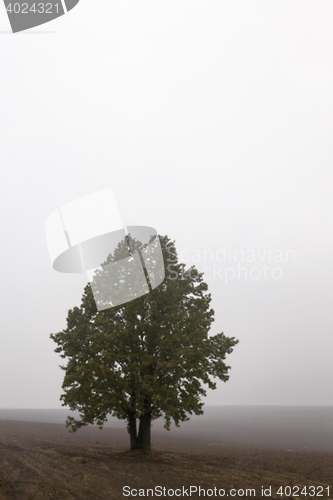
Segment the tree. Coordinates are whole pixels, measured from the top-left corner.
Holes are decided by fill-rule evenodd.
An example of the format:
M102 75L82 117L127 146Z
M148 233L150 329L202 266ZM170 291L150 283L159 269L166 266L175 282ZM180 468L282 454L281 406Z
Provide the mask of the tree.
M203 414L201 398L206 395L205 385L212 389L216 388L215 377L225 382L229 379L228 371L230 367L225 364L226 355L231 353L238 340L226 337L223 333L208 336L215 312L210 308L211 296L200 272L193 266L186 270L185 265L179 262L174 245L167 236L159 236L165 265L166 276L162 284L149 293L130 302L97 312L90 284L85 287L81 305L68 311L67 328L51 336L58 346L55 351L68 360L67 365L60 367L66 372L62 387L64 391L61 397L63 405L81 412L79 421L69 416L66 424L73 432L82 426L96 423L101 429L109 414L127 421L131 449L151 450L151 424L154 419L164 416L165 428L169 430L172 419L178 427L180 422L188 420L191 414ZM127 243L119 244L114 253L107 258L109 263L125 254ZM132 248L139 249L140 243L132 238Z

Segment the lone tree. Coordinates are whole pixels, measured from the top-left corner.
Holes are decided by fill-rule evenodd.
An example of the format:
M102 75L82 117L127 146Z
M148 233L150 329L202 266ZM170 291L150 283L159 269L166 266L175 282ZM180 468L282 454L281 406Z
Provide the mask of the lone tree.
M80 420L68 417L66 425L74 432L80 427L95 423L101 428L109 415L127 420L131 449L151 450L151 424L154 419L164 416L165 428L169 430L172 419L178 427L180 422L188 420L191 414L203 414L201 398L206 395L204 385L214 390L217 384L211 379L217 378L225 382L229 379L228 371L230 367L225 364L226 355L231 353L238 340L227 337L222 333L212 336L208 335L214 316L214 311L210 307L211 298L201 273L193 266L186 270L184 264L179 263L174 244L167 236L160 237L166 275L163 283L149 293L130 302L98 312L89 283L85 288L81 305L68 311L67 328L51 336L58 346L55 351L68 360L67 365L60 367L66 372L62 386L64 393L61 397L63 405L80 412ZM124 252L124 246L119 244L113 256L109 256L109 263ZM134 241L135 247L140 248L139 242Z

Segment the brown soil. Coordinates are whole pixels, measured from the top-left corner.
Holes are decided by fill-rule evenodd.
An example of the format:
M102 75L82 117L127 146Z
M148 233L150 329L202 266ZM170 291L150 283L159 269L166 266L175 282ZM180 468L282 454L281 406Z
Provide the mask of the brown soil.
M56 424L9 421L2 420L0 424L0 500L73 500L114 500L136 497L123 495L123 487L127 485L132 489L151 489L158 485L166 488L166 494L159 498L172 498L167 493L168 489L188 489L191 485L207 489L225 489L227 497L231 488L244 489L255 488L256 494L250 498L264 498L260 488L272 486L272 498L288 498L289 492L284 496L277 495L277 489L281 486L330 486L330 496L333 496L333 453L309 451L243 448L179 437L175 438L168 432L158 432L153 435L154 451L150 454L128 451L129 437L126 430L107 428L101 431L94 427L85 428L72 435L63 425ZM320 488L316 490L310 490L296 498L319 498ZM326 488L320 498L328 498ZM198 494L192 493L191 498L199 498ZM187 498L186 494L173 498ZM238 495L232 498L242 498Z

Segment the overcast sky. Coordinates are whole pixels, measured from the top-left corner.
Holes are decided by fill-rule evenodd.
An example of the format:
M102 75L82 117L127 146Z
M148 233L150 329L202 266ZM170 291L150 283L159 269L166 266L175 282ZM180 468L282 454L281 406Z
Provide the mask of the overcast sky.
M80 304L85 277L54 272L47 250L44 225L49 214L67 202L109 187L113 189L124 224L149 225L173 239L184 260L192 259L205 274L212 295L215 320L212 331L236 337L241 341L227 361L232 366L229 382L208 393L207 404L270 405L332 405L333 348L332 287L333 141L333 5L331 1L219 1L172 0L165 1L83 0L70 13L29 33L11 34L4 6L0 7L0 135L2 179L0 185L1 230L0 408L56 408L61 406L59 399L63 374L49 334L65 328L67 309Z

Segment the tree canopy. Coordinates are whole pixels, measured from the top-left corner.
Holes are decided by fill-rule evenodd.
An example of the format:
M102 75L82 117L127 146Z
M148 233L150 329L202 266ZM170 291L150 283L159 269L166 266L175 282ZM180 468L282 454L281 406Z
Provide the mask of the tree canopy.
M185 265L179 262L174 243L166 236L159 236L166 274L163 283L149 293L124 304L98 312L90 284L85 287L80 307L75 307L68 311L67 328L60 332L50 335L57 345L55 351L68 362L62 368L65 372L62 388L64 392L61 397L63 405L80 412L80 420L68 416L67 425L73 432L82 426L95 423L102 427L110 414L127 422L130 435L131 449L139 448L149 452L151 446L150 429L153 419L164 417L165 427L169 429L172 420L178 426L180 422L188 420L191 414L202 415L203 399L206 394L206 387L216 389L215 378L226 382L229 377L225 359L239 340L227 337L222 333L210 336L209 332L214 318L214 310L210 307L211 296L200 272L193 266L186 270ZM118 245L113 255L108 258L109 263L125 254L127 242ZM140 250L140 242L132 240L131 247Z

